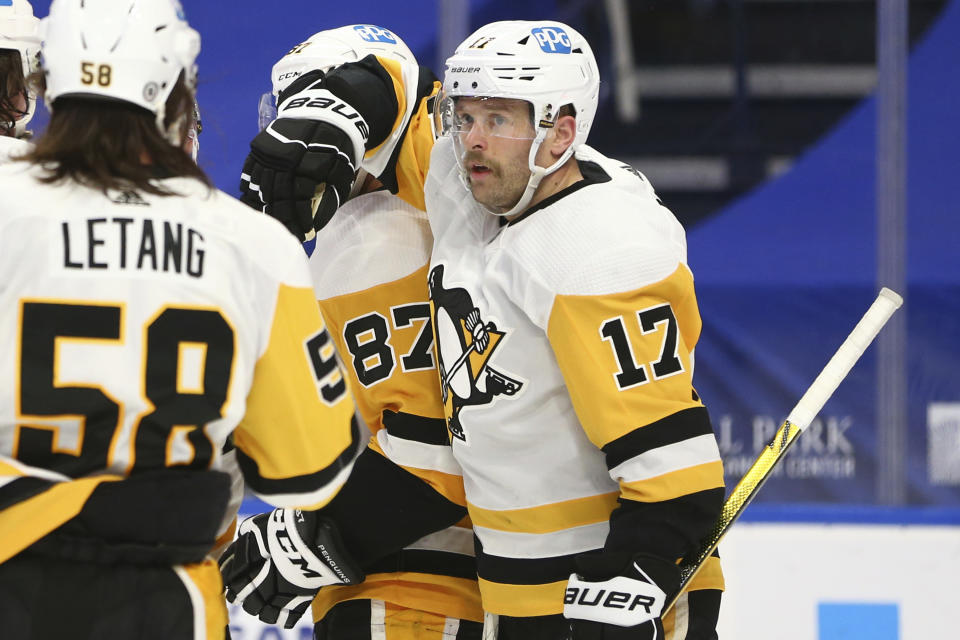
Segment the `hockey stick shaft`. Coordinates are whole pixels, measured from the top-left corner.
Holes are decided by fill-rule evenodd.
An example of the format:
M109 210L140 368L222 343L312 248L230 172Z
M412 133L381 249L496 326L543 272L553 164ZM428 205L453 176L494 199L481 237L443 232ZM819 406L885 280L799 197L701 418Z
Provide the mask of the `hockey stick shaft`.
M707 537L696 552L680 563L681 582L679 588L666 604L664 611L669 609L717 547L720 541L770 476L773 469L799 435L813 420L892 315L902 304L902 298L885 286L866 313L801 398L770 442L733 490L723 505L720 516Z

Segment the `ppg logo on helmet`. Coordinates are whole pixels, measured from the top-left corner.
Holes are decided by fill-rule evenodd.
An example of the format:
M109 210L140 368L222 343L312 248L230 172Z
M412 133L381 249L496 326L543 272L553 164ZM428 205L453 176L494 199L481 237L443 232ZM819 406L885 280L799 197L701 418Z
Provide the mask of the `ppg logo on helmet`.
M572 48L569 36L562 28L554 27L544 27L540 28L534 28L531 32L539 44L541 49L547 53L560 53L569 54Z
M390 31L373 25L357 25L354 28L360 38L367 42L378 43L383 43L397 45L397 39Z

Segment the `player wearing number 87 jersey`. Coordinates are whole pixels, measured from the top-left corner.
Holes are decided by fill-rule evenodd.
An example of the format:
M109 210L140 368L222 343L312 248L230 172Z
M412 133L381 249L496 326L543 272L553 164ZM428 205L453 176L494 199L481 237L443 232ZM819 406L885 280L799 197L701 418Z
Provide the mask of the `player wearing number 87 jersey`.
M47 23L43 52L46 101L54 110L47 130L29 155L0 168L0 309L0 616L3 639L74 637L176 639L223 639L227 616L217 564L208 557L230 494L221 451L231 433L247 485L277 506L314 508L327 504L341 487L357 456L359 438L353 403L314 298L306 258L284 228L215 190L184 149L194 110L195 66L200 41L174 0L109 1L54 0Z
M379 181L360 170L350 198L308 244L315 294L343 361L357 405L373 437L357 468L382 470L395 463L394 471L414 482L422 478L457 504L446 505L460 520L465 512L461 479L449 447L433 348L427 274L432 239L425 213L390 194ZM480 639L482 618L470 523L460 522L409 544L365 567L368 576L362 584L321 588L311 604L317 640L382 637L388 640ZM280 103L296 77L307 76L300 84L335 65L373 55L399 62L416 62L399 36L375 25L350 25L313 34L273 65L273 94L266 94L260 104L265 126L276 116L273 99ZM357 494L381 492L381 477L355 472L327 511L350 511L351 529L364 528L363 536L373 539L380 530L401 526ZM296 608L282 620L277 611L247 597L241 606L263 620L292 626L301 613ZM234 601L243 588L228 577L228 600ZM259 572L254 568L238 573L240 582ZM265 131L251 145L256 149L270 134ZM408 510L403 519L416 521L420 516ZM356 544L353 536L343 539L348 548ZM226 577L237 571L224 563Z

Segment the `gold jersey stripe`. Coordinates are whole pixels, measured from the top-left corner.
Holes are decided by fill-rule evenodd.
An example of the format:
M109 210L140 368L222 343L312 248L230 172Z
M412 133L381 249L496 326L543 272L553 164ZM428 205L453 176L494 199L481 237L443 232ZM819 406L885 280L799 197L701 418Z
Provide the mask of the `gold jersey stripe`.
M485 610L491 613L516 617L526 617L558 614L562 613L564 595L567 584L566 580L551 583L534 585L515 585L492 582L479 578L479 586Z
M722 462L718 460L675 471L652 478L631 482L621 482L621 494L625 499L647 503L666 501L701 491L712 489L724 486Z
M120 476L105 475L92 478L86 478L55 484L42 493L0 511L0 563L4 562L52 531L78 514L96 487L103 482L122 480Z
M362 584L321 589L312 603L313 621L320 621L332 607L343 601L358 599L379 599L396 605L478 622L484 621L477 581L440 575L406 572L370 574Z
M24 476L24 474L21 470L14 466L0 459L0 476Z
M508 532L533 533L548 533L585 525L606 521L617 504L618 491L521 509L499 510L485 509L472 504L468 505L470 516L476 526Z
M184 565L183 569L188 578L196 587L202 599L203 612L204 616L205 638L221 638L228 623L228 614L223 594L224 587L217 562L209 558L201 563Z
M722 569L720 557L712 556L705 561L703 566L697 574L690 582L684 591L693 591L709 589L721 590L725 590L725 581Z
M332 406L323 403L305 345L306 341L323 330L324 326L312 289L280 285L268 347L257 363L244 418L234 433L235 445L257 463L260 476L266 479L281 479L310 475L327 468L352 444L351 423L353 404L349 394L345 394ZM283 439L277 439L274 426L279 423L300 427L288 431Z

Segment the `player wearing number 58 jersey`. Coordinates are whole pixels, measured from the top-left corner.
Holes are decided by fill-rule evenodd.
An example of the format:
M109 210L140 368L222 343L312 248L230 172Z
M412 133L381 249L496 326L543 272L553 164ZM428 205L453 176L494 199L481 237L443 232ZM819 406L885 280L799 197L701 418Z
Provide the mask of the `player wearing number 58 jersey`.
M184 149L194 110L195 66L200 40L173 0L140 0L136 3L54 0L47 23L43 54L47 100L53 111L48 129L29 156L0 168L0 275L0 618L5 639L73 637L197 639L224 637L226 613L217 563L208 557L229 498L229 477L221 471L223 445L231 434L248 487L278 506L315 508L329 503L353 467L359 441L354 406L330 336L317 309L305 256L284 228L215 190Z

